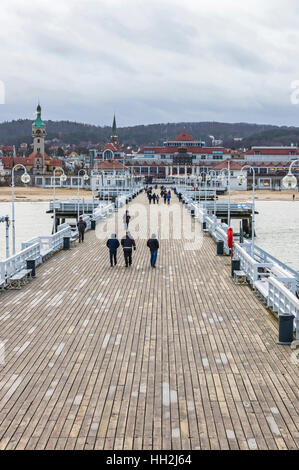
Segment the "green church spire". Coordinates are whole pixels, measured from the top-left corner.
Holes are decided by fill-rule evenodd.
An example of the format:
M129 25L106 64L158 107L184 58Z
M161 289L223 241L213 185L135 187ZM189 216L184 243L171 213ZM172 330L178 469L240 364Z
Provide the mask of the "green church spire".
M42 120L41 117L41 108L40 104L38 104L37 109L37 116L35 121L34 124L36 128L40 128L46 125L45 124Z

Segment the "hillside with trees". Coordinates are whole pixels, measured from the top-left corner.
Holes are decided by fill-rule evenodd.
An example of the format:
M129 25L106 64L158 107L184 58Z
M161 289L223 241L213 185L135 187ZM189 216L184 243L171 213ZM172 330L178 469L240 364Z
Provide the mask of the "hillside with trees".
M165 140L173 138L184 129L196 138L204 140L207 145L211 145L211 136L223 140L225 146L233 148L255 145L288 145L299 142L299 128L293 127L283 127L243 123L231 123L209 122L190 123L182 122L178 123L152 124L117 128L120 142L127 145L161 145ZM93 145L105 142L109 139L111 132L111 126L104 127L68 121L52 121L45 121L47 126L47 140L57 139L64 144ZM18 145L23 142L32 143L31 130L32 121L27 119L20 119L9 122L0 123L0 145ZM233 138L242 138L243 142L236 142Z

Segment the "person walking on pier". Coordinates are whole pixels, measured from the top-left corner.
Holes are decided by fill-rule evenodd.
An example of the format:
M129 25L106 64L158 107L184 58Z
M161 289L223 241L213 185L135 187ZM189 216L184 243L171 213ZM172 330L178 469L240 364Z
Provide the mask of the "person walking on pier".
M82 217L80 217L79 219L79 223L78 221L77 226L79 234L79 243L82 242L83 244L84 240L84 235L86 227L87 226L85 220L84 222Z
M106 245L109 249L110 262L111 266L112 268L113 266L113 260L115 266L117 263L117 249L119 248L120 244L116 234L111 234L111 236L109 240L107 241Z
M129 224L131 217L129 214L129 212L127 209L124 215L124 220L123 218L125 227L126 231L127 230L129 226Z
M167 194L166 189L163 194L164 202L165 205L167 201Z
M121 245L123 248L124 257L126 266L127 267L132 265L132 252L133 248L135 252L136 248L136 244L135 241L129 232L126 232L126 234L121 240Z
M157 194L153 193L152 198L154 205L156 202L156 195Z
M150 261L152 268L155 268L159 246L159 243L157 239L156 234L152 234L150 239L147 242L147 246L149 247L150 251Z
M169 190L167 194L167 202L169 206L170 203L171 195L171 191Z

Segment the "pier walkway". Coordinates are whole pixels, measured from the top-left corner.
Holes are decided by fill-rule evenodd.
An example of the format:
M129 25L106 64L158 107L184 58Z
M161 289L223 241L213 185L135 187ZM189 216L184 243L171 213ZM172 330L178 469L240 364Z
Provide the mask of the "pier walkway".
M184 240L161 240L156 270L149 267L149 253L144 240L137 240L137 251L133 253L133 267L125 269L121 250L118 256L119 266L110 268L106 245L91 231L87 233L85 242L69 251L61 251L38 268L36 279L19 291L7 291L0 296L0 339L5 345L5 362L0 368L0 449L295 449L299 449L298 361L294 361L294 352L290 348L277 345L278 329L277 322L247 286L235 286L230 277L230 261L228 257L216 257L216 244L206 235L201 250L184 250ZM149 205L143 193L135 199L129 209L136 203ZM151 207L152 211L161 209L162 203ZM179 202L174 197L171 204Z

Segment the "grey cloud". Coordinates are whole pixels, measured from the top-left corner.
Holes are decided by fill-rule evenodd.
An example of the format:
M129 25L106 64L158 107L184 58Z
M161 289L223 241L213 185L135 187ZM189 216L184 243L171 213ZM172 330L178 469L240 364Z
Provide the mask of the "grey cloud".
M0 79L6 83L7 103L0 106L0 120L31 116L38 96L42 101L46 119L67 119L109 125L114 109L118 114L121 125L167 121L208 120L249 121L292 124L297 123L298 107L290 105L290 82L299 79L298 58L299 35L297 29L299 14L298 2L291 0L268 0L237 3L231 0L200 2L193 0L183 3L178 0L144 1L137 0L89 1L66 0L62 2L30 2L3 0L0 60L1 66Z

